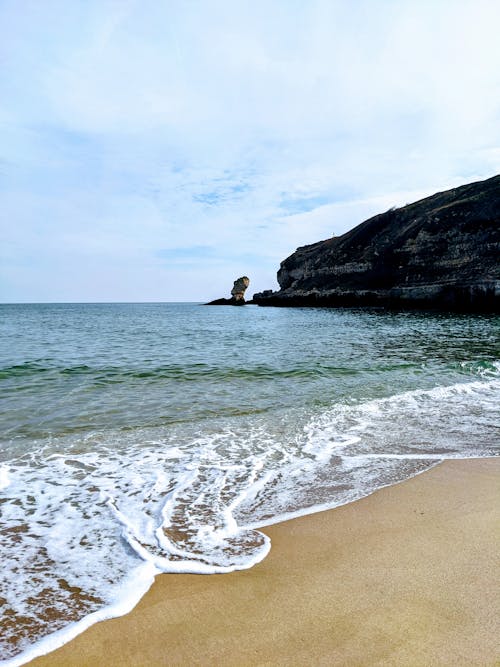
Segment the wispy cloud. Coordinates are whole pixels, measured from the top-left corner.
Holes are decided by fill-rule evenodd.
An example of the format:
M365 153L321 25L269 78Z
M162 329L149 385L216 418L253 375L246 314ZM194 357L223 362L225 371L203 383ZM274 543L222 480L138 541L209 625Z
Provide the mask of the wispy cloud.
M253 289L272 287L278 262L300 245L340 233L374 213L425 194L500 171L500 49L496 33L500 20L500 6L492 0L445 0L441 3L377 0L348 3L332 0L258 2L172 2L95 0L83 3L49 2L0 3L0 57L3 74L0 86L0 188L2 224L2 300L206 299L222 295L237 274L250 274Z
M157 252L158 257L165 260L181 261L188 260L194 261L215 256L216 252L213 247L203 245L199 246L193 246L179 247L159 249Z

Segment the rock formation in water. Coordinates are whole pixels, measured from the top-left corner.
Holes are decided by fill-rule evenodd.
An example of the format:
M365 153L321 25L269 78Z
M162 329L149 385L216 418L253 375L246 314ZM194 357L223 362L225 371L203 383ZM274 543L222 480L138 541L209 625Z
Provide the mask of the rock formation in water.
M231 298L221 298L210 302L204 305L231 305L238 306L245 305L245 297L244 299L245 292L251 282L248 277L244 276L235 280L231 292Z
M253 302L263 306L327 306L331 307L376 306L400 308L436 308L446 310L500 312L500 175L484 181L472 183L431 196L411 204L374 216L343 235L299 248L281 263L277 277L281 289L276 292L269 290L254 295Z
M250 282L248 277L244 276L234 281L233 287L231 291L232 298L237 302L242 301L244 304L245 300L244 297L246 289L248 288Z

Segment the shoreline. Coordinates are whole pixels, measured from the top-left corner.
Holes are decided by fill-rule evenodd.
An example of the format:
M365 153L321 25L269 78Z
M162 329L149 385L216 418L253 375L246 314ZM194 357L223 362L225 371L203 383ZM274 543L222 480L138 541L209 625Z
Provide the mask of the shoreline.
M496 642L495 609L500 610L494 591L495 525L499 526L500 494L498 487L500 458L449 460L398 484L385 487L364 498L336 508L290 520L260 530L272 539L271 553L252 569L221 575L161 574L130 614L95 624L59 649L26 663L35 667L80 666L98 664L106 654L106 665L228 664L303 664L382 665L493 665L500 655Z

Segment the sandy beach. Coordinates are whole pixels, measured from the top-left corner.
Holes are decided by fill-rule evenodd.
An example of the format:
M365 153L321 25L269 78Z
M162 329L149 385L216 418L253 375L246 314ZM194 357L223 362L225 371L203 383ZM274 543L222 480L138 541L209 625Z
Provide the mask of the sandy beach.
M59 650L29 663L34 667L174 665L420 665L498 665L500 604L498 593L498 546L500 503L500 459L448 461L408 481L382 490L350 505L282 523L264 530L272 539L271 555L253 569L228 575L161 575L130 615L97 624Z

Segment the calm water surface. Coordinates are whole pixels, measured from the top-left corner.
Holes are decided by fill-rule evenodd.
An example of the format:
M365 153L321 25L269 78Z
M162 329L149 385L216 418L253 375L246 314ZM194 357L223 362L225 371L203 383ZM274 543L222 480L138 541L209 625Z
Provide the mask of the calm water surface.
M205 307L193 304L45 304L0 306L0 516L2 576L0 595L0 655L15 665L54 645L58 638L67 639L94 621L125 612L136 603L158 572L225 572L250 566L265 557L271 545L258 528L284 518L342 504L418 473L446 458L488 456L498 453L500 389L499 318L354 310Z

